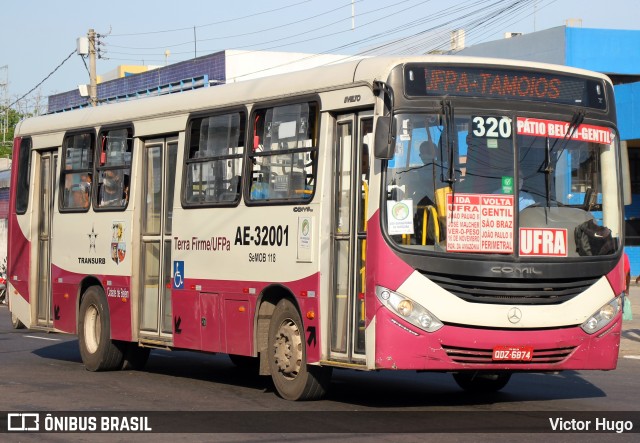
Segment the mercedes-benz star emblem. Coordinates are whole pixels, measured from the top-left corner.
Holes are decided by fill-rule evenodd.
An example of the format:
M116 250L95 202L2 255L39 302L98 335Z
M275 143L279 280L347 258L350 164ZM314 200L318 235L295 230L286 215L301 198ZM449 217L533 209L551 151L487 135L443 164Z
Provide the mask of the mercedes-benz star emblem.
M508 319L511 323L515 324L519 322L521 320L522 316L522 312L518 308L514 307L508 311Z

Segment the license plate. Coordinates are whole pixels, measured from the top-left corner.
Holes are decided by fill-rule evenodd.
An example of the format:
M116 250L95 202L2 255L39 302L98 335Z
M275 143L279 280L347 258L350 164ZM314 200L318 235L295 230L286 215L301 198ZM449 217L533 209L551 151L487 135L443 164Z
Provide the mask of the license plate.
M493 348L493 352L492 359L499 361L531 361L533 356L533 348L526 346L497 346Z

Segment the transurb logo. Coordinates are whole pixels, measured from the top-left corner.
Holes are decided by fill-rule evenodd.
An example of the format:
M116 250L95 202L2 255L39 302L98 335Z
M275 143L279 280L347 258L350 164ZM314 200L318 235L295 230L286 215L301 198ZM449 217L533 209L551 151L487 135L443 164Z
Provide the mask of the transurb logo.
M89 240L89 249L91 253L92 249L95 254L96 251L96 239L98 235L99 234L95 233L94 226L92 226L92 232L88 234Z

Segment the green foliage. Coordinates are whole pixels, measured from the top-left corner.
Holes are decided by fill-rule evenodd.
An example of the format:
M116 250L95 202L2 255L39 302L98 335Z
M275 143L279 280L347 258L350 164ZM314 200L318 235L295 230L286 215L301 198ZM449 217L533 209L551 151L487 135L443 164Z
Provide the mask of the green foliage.
M0 157L9 157L12 155L12 151L14 134L15 127L19 121L26 117L26 116L20 113L15 110L10 108L8 111L8 124L6 136L4 136L5 143L2 143L3 139L3 135L0 131ZM0 112L0 119L2 119L4 124L5 114L3 108ZM4 125L0 125L1 129Z

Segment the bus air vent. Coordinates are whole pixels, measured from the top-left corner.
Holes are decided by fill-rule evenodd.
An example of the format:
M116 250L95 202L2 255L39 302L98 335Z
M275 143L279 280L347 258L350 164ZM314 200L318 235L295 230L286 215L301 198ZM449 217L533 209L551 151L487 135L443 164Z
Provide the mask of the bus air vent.
M585 278L539 279L531 280L500 278L493 279L451 275L445 275L423 272L422 274L444 289L469 302L493 304L529 304L533 305L546 304L558 304L563 303L580 294L597 282L599 278Z

